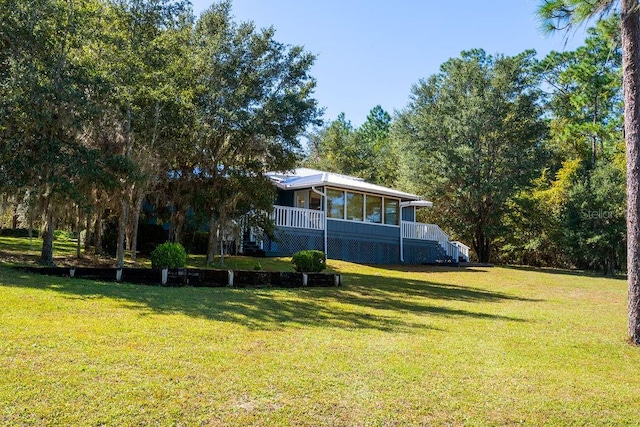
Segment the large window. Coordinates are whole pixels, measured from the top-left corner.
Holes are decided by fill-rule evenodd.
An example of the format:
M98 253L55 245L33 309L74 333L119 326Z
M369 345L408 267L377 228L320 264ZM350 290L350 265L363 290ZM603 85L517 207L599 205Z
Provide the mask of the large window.
M344 209L345 205L344 192L339 190L327 189L326 193L327 195L327 202L328 218L344 219Z
M375 223L382 223L382 197L376 196L366 195L366 212L365 221Z
M304 190L300 191L296 191L295 194L295 207L300 208L308 208L308 206L309 190Z
M309 194L309 209L316 210L322 210L322 201L321 196L317 193L313 191L312 190Z
M326 189L327 201L327 217L334 219L344 219L352 221L362 221L372 223L391 225L400 225L400 200L386 197L333 189ZM315 209L319 201L316 201L313 193L309 193L309 207Z
M389 199L385 198L384 202L385 208L384 223L390 225L399 225L398 219L399 205L399 200Z
M364 195L360 193L347 192L347 220L361 221L363 220L364 206Z

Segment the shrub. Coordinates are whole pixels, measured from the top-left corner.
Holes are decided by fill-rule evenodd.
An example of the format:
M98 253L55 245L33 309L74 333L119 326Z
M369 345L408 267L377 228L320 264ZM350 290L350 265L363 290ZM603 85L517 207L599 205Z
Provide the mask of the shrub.
M320 272L326 269L326 256L323 251L315 250L303 250L294 254L291 261L295 266L295 270L298 272Z
M6 229L0 229L0 236L12 237L17 238L22 238L29 237L29 233L28 229L22 228L13 229L9 228L10 229L4 228ZM32 230L32 237L37 238L40 236L38 230Z
M74 238L74 234L65 230L54 230L54 239L55 241L64 240L70 240Z
M151 254L152 268L184 268L186 263L186 252L183 246L178 243L171 243L167 242L156 247Z

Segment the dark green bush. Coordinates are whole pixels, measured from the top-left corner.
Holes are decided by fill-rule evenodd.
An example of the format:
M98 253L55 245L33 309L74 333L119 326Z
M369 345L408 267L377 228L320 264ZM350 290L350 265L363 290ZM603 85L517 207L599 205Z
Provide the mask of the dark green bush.
M292 262L295 266L295 270L298 272L320 272L326 269L326 256L323 251L315 250L304 250L296 253L292 256Z
M151 254L152 268L184 268L186 263L186 252L183 246L178 243L171 243L167 242L156 247Z
M28 229L23 228L11 229L12 228L6 229L0 229L0 236L12 237L19 238L28 237L29 233ZM32 230L32 237L37 238L40 236L38 230Z

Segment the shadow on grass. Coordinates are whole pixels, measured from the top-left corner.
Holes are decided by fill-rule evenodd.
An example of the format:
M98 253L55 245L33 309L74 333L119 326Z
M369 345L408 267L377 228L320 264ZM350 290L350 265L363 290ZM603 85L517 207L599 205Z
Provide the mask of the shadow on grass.
M473 267L457 266L435 265L385 265L384 268L388 270L411 273L419 272L423 272L427 273L432 272L436 272L440 273L445 272L486 272L485 267Z
M263 289L193 288L172 288L97 282L78 279L57 278L27 274L0 268L9 274L0 283L9 286L50 290L78 300L88 300L96 298L107 298L120 300L125 307L139 311L141 315L179 313L198 318L237 323L250 328L271 330L300 326L374 329L383 331L406 332L424 328L439 329L429 325L431 317L468 318L502 321L523 322L523 319L482 312L482 305L509 300L530 301L504 294L460 286L455 286L415 280L410 281L394 278L360 275L347 275L348 285L340 288ZM444 300L478 303L477 311L447 307L437 303Z
M627 280L626 275L607 276L603 274L599 273L579 270L572 270L552 268L544 268L527 266L507 265L501 265L500 268L510 269L522 271L553 274L554 275L566 275L583 277L604 278L608 278L618 280Z

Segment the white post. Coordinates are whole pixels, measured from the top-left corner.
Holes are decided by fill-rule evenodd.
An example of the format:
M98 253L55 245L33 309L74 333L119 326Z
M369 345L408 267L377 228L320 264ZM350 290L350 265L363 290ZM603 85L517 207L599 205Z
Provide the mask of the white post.
M75 275L75 268L71 268L69 273L71 278L73 278Z
M307 273L302 273L303 277L303 286L307 286L308 282L308 277Z
M320 195L323 199L324 227L324 248L325 256L329 257L328 256L328 233L327 228L328 220L327 203L327 199L326 192L321 192L314 187L312 187L312 191Z
M399 243L400 247L400 259L401 263L404 263L404 257L403 238L404 231L405 225L405 223L401 218L400 223L400 239ZM400 210L402 214L402 207Z
M166 285L168 278L168 268L164 268L163 270L162 268L162 285Z
M119 282L121 281L122 275L122 270L120 267L118 270L117 268L116 275L116 281Z
M228 285L229 287L233 287L234 285L234 274L233 270L228 270Z

